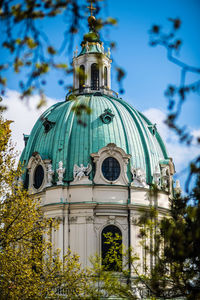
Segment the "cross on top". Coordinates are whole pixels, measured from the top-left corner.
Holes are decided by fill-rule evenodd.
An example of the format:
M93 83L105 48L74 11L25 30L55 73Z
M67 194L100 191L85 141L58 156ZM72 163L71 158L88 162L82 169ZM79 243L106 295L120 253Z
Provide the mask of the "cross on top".
M93 10L96 10L95 6L94 8L92 4L93 3L92 0L91 0L90 5L91 6L86 7L90 9L90 13L92 17L93 15Z

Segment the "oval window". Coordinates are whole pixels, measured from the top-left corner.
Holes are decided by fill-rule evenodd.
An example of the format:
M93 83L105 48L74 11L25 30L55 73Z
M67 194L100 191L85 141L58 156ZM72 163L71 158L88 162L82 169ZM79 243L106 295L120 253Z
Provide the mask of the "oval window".
M110 181L114 181L119 177L120 173L120 166L119 161L112 157L109 157L105 159L102 164L102 171L103 175L106 179Z
M40 165L38 165L35 170L34 175L34 180L33 184L34 188L39 189L41 186L43 182L44 176L44 171L42 166Z

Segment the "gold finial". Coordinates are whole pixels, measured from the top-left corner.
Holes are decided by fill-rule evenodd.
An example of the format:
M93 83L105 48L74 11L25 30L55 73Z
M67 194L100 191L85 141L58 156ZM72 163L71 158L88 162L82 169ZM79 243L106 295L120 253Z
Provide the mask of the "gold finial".
M94 8L92 4L94 2L91 0L90 5L91 6L86 7L90 9L90 15L93 16L93 10L96 10L95 6Z

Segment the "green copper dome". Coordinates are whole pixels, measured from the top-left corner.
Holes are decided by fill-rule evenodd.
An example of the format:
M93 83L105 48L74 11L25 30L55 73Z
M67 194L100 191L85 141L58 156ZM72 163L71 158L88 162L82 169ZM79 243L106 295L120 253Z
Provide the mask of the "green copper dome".
M122 148L126 153L131 155L130 163L128 165L128 177L131 182L131 167L140 168L146 171L147 183L151 183L153 172L161 160L169 159L165 147L161 138L155 127L149 120L127 103L120 99L104 95L98 94L86 94L77 96L77 101L72 101L60 102L47 109L37 121L28 139L24 150L21 156L21 161L26 169L27 164L33 153L38 152L43 159L50 159L52 162L52 169L57 170L59 161L63 161L63 167L65 168L64 181L65 184L73 180L73 169L75 164L79 165L82 164L86 167L89 162L93 167L93 171L90 174L90 179L94 179L94 166L90 154L96 152L103 147L110 143L115 143L117 147ZM91 114L82 113L80 118L75 113L75 105L88 105L91 109Z

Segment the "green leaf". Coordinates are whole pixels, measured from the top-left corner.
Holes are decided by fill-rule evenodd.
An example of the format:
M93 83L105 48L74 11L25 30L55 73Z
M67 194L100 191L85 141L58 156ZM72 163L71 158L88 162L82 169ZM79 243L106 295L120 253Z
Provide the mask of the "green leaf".
M29 48L32 49L36 48L38 44L31 38L27 37L29 38L26 38L26 43Z
M52 55L55 55L56 54L56 50L51 46L50 45L47 49L47 52Z
M109 17L107 19L107 23L114 25L118 24L117 23L117 20L115 18Z

